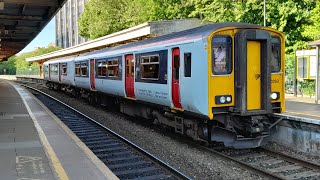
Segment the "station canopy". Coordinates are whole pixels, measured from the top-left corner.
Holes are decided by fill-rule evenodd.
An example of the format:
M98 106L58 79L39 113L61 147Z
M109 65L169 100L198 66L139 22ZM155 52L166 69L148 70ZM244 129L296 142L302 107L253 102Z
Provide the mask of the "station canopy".
M45 26L53 17L63 5L67 0L0 0L0 61L7 60L11 56L19 52L32 41Z
M197 27L202 25L208 22L203 22L198 19L182 19L180 20L173 20L154 22L147 22L131 28L127 29L111 34L92 40L83 43L78 45L60 50L46 54L34 57L28 58L25 60L30 61L35 61L41 64L46 61L52 59L66 56L75 55L82 53L88 52L105 48L133 42L138 41L149 38L163 35L188 29Z

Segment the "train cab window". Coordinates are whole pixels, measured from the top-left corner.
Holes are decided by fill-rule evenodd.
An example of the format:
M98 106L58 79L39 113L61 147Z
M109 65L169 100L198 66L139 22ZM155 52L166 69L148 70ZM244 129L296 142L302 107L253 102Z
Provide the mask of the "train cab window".
M75 66L75 72L76 76L80 76L80 63L76 63Z
M44 74L47 75L49 74L49 70L47 69L49 69L48 65L45 65L44 68Z
M118 73L119 69L118 59L111 59L109 60L108 61L107 67L108 69L108 77L118 77Z
M82 62L81 65L81 76L87 76L87 63L86 62Z
M185 53L184 56L184 76L187 77L191 77L191 53Z
M271 63L271 72L279 72L281 68L281 47L280 38L278 37L272 37L272 41L271 39L272 45L271 61L270 65Z
M67 75L67 64L65 63L61 65L62 67L62 75Z
M101 76L106 77L106 68L107 70L106 65L106 61L99 61L98 64L98 76Z
M232 71L232 38L229 36L214 36L212 39L212 68L213 74L217 75L230 74Z
M159 79L159 66L160 59L159 55L152 55L150 56L142 56L140 60L141 60L141 74L142 78L147 79Z

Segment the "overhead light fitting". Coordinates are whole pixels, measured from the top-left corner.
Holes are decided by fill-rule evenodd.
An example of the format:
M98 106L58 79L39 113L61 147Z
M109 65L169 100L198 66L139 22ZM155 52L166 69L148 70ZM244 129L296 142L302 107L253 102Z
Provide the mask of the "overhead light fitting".
M0 0L0 10L4 10L4 2Z

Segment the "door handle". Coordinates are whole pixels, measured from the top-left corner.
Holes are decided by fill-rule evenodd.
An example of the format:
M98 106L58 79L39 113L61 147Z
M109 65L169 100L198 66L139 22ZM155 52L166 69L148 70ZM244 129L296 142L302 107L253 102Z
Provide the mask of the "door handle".
M179 82L174 82L174 84L179 84Z

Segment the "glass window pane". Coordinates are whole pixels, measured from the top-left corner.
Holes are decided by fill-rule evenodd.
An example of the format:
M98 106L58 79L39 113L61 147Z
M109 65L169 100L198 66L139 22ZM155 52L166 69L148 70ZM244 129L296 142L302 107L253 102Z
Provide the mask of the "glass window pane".
M281 68L281 50L280 39L277 37L273 37L272 40L272 45L271 60L270 65L271 63L271 72L279 72Z
M191 53L185 53L184 56L184 73L185 77L191 77Z
M180 68L179 62L180 60L179 55L175 55L174 58L174 78L175 80L179 80L179 66Z
M225 36L220 36L222 37L216 36L212 38L212 63L213 67L212 67L214 75L215 74L230 74L232 69L232 41L231 37Z

